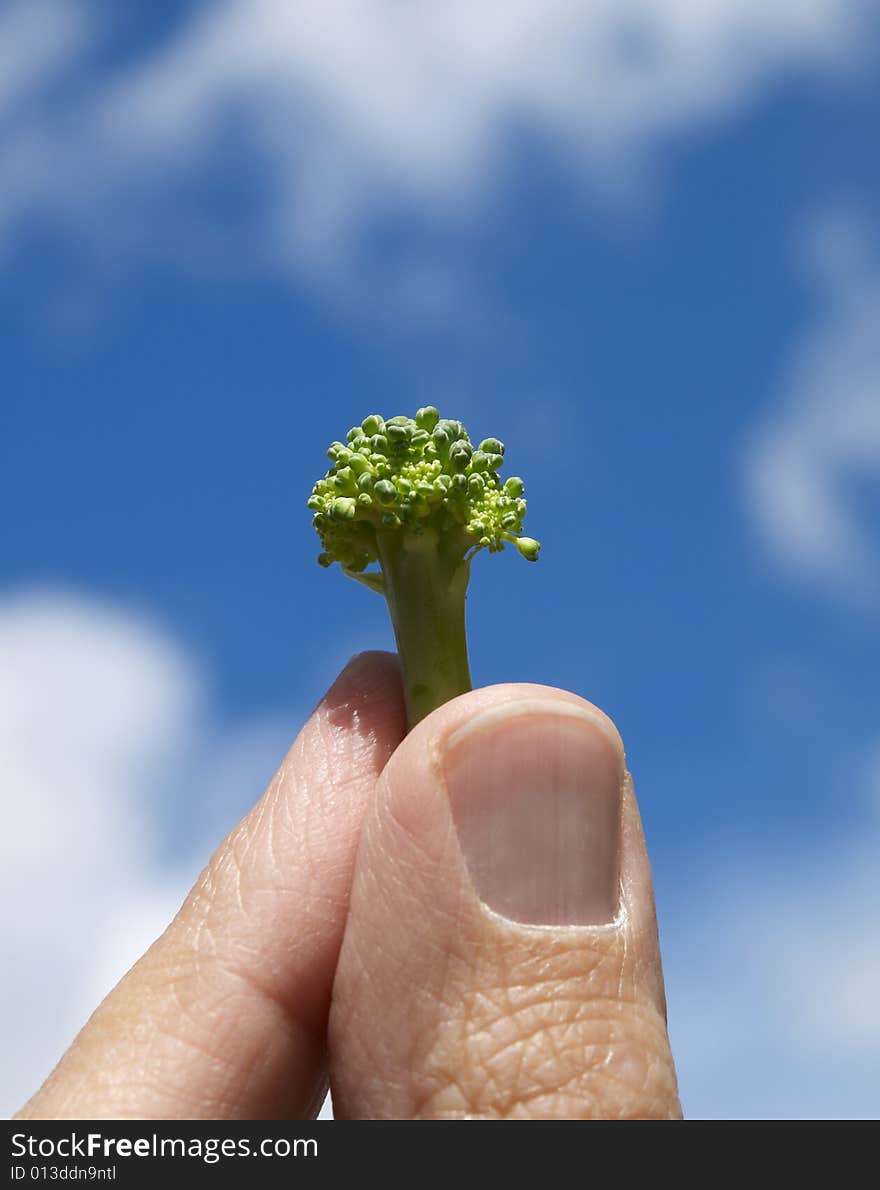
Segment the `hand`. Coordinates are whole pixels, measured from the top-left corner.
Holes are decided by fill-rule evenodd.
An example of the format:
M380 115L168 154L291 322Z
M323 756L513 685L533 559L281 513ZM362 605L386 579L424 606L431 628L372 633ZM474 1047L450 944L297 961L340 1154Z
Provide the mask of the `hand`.
M433 713L406 737L396 660L387 654L363 654L352 661L312 715L259 803L222 843L169 928L102 1003L20 1119L303 1119L318 1110L331 1075L335 1113L345 1118L672 1118L680 1114L669 1044L649 866L637 808L616 728L598 710L571 693L530 685L499 686L467 693Z

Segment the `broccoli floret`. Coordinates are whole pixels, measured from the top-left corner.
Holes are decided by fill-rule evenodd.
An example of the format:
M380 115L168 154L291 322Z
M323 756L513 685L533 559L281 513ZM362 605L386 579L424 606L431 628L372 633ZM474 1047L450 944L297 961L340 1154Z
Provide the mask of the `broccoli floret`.
M502 482L498 474L506 448L495 438L483 439L475 449L461 421L441 419L435 407L421 408L413 419L400 415L387 420L374 413L348 432L346 443L334 442L327 451L332 464L325 477L316 483L308 502L323 548L318 560L323 567L338 562L346 574L385 596L393 625L402 668L409 727L446 701L471 689L465 629L465 600L471 560L482 548L494 554L511 542L528 561L537 561L540 543L520 534L526 509L523 480L513 476Z

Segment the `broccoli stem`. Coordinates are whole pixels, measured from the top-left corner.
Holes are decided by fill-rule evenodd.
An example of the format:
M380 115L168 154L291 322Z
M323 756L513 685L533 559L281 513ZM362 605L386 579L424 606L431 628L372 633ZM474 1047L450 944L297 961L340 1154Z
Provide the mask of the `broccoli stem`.
M394 630L401 665L408 723L410 729L437 707L472 688L467 652L465 624L465 601L469 575L469 565L460 541L439 539L437 533L430 529L418 534L397 531L377 532L377 545L384 581L385 594Z

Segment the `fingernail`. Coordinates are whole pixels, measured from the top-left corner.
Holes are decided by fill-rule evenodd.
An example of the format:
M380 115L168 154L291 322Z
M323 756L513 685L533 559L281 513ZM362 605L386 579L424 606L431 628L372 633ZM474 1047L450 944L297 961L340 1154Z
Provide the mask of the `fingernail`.
M442 758L452 813L464 859L477 894L490 909L515 922L538 925L595 925L613 922L618 908L620 818L623 754L610 729L592 714L571 704L539 700L506 704L481 713L448 739Z

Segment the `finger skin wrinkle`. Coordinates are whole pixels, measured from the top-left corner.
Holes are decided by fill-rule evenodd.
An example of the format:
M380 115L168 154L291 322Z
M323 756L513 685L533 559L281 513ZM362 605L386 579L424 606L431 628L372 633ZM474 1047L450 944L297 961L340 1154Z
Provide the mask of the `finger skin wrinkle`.
M290 1049L290 1045L308 1032L291 1013L288 1006L275 1002L265 989L255 987L243 972L232 969L205 945L185 963L156 970L154 986L140 987L141 1016L132 1020L124 1014L109 1015L103 1026L115 1039L106 1068L129 1071L127 1079L117 1080L113 1099L140 1103L142 1111L154 1103L165 1116L188 1111L194 1095L206 1110L237 1114L236 1105L245 1100L260 1070ZM273 1037L272 1055L260 1039L268 1034Z
M326 890L303 903L302 893L303 869L296 870L287 878L279 864L273 871L262 856L268 840L260 844L261 864L248 866L251 831L243 824L217 853L202 874L168 936L172 949L188 956L192 964L214 958L289 1011L294 1011L285 990L293 983L292 972L297 967L298 957L326 938L328 923L338 915L345 899ZM270 841L275 832L274 813L266 814L261 828ZM291 934L278 945L288 904L290 908ZM270 854L277 853L270 843Z
M215 1031L213 1016L228 1020L237 1029L238 1013L232 1014L222 1007L229 994L230 980L238 988L243 1000L242 1011L251 1013L253 1001L271 1004L277 1011L284 1027L305 1032L316 1027L324 1030L327 1006L317 997L297 998L290 990L297 985L286 977L287 970L295 960L297 950L308 946L308 936L298 929L281 958L269 952L258 932L232 931L223 916L211 910L210 903L208 914L176 923L180 936L164 948L156 975L172 986L179 1013L193 1016L193 1026L199 1023Z
M495 1006L470 1004L446 1005L447 1018L438 1020L416 1052L414 1069L421 1072L415 1091L414 1115L425 1119L455 1115L502 1119L533 1115L539 1109L561 1118L619 1118L624 1115L653 1116L653 1103L667 1105L674 1080L668 1061L665 1025L653 1006L617 1002L612 996L596 1001L555 989L549 983L541 991L543 998L515 1008L501 988Z
M582 1022L526 1026L520 1021L520 1035L495 1049L490 1034L477 1039L470 1035L462 1046L460 1037L438 1033L423 1060L422 1074L413 1088L413 1114L415 1118L650 1118L670 1115L669 1103L676 1084L665 1055L665 1044L652 1038L651 1031L630 1025L610 1037L601 1020L594 1020L592 1031Z
M531 952L517 931L497 933L493 925L488 937L460 931L443 959L430 961L432 976L409 1001L407 1015L413 1029L405 1063L409 1072L413 1115L417 1118L611 1118L668 1116L675 1099L675 1078L669 1055L665 1019L652 997L645 994L622 937L612 931L585 940L583 934L536 943ZM394 972L384 957L372 955L372 967L387 979ZM360 954L367 983L370 955Z
M534 953L523 953L521 937L475 941L465 930L443 956L425 950L426 978L419 980L380 939L370 948L354 937L349 958L361 975L334 1009L337 1029L358 1041L356 1052L349 1052L349 1064L363 1072L359 1090L381 1116L383 1098L408 1104L401 1115L430 1119L573 1119L676 1118L678 1114L676 1086L663 1014L622 961L627 954L619 939L600 934L587 946L559 940L549 955L544 941ZM363 1005L377 1002L365 993L379 972L386 1001L405 1004L396 1037L389 1039L371 1028ZM386 1088L371 1090L366 1081L375 1070L385 1070Z

